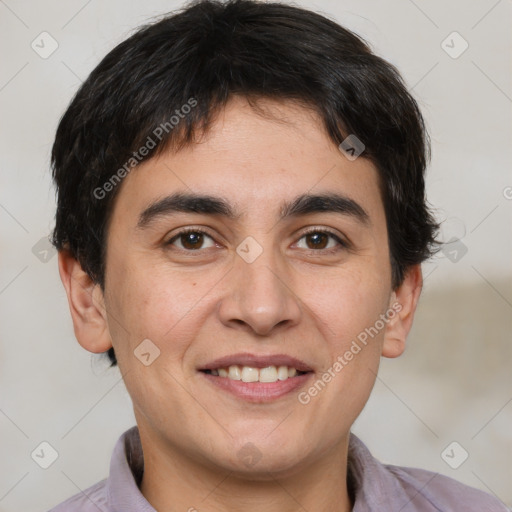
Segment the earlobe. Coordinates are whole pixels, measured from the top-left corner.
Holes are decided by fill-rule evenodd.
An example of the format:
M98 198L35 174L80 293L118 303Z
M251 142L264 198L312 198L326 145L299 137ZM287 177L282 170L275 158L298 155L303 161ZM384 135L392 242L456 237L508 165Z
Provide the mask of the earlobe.
M59 252L58 260L60 277L65 288L72 318L76 338L82 347L91 352L96 353L106 352L112 345L111 338L109 333L103 294L99 284L93 282L88 274L84 272L79 262L73 257L69 251L64 249Z
M389 315L390 320L386 327L382 350L382 356L392 358L400 356L405 351L407 336L412 326L414 316L423 284L421 266L419 264L409 268L401 285L391 294L389 308L389 312L394 311L394 314Z

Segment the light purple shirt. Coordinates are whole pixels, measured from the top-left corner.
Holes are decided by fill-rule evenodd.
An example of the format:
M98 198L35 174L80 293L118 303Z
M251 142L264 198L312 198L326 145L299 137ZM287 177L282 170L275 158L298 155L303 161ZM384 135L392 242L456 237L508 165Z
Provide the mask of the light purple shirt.
M462 484L451 478L432 472L420 469L383 464L374 458L361 440L351 432L350 436L348 458L348 472L355 490L355 503L352 512L508 512L507 508L497 499L483 492ZM139 490L143 469L143 456L138 427L134 426L123 434L116 443L111 460L109 477L101 481L50 510L49 512L156 512Z

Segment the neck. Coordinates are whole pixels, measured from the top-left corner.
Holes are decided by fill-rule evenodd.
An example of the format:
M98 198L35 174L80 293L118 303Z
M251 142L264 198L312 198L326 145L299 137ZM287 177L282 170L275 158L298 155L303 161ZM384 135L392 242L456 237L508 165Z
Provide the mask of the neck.
M172 506L173 510L181 510L195 512L206 509L212 512L225 512L242 509L246 512L293 512L299 510L313 510L317 512L351 512L353 504L347 485L347 462L348 436L344 441L317 460L286 476L271 472L263 473L254 476L225 470L195 461L188 457L175 446L162 446L162 439L155 437L149 437L147 432L139 430L144 454L144 472L140 488L147 501L157 510L167 510Z

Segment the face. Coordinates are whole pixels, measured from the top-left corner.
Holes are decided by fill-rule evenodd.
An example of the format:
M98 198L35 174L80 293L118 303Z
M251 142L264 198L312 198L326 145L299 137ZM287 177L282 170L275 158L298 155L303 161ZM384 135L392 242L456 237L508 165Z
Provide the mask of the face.
M273 117L261 117L243 99L233 99L200 141L178 152L168 152L139 165L123 180L108 230L104 308L105 329L103 351L112 343L130 395L141 434L159 443L162 449L210 467L235 471L292 473L346 446L349 429L370 396L381 355L397 356L402 346L393 338L401 321L395 307L397 295L392 289L386 220L375 167L366 159L349 160L329 139L316 115L293 104L262 101ZM308 200L308 196L323 196L323 200Z

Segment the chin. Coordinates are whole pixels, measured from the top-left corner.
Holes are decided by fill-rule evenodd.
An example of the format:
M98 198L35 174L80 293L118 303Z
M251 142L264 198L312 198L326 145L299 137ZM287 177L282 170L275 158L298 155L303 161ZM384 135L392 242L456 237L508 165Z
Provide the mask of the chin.
M307 457L301 443L291 443L288 436L288 443L283 439L276 440L280 443L277 447L274 439L271 443L267 440L261 439L254 441L244 439L240 442L232 443L224 457L212 462L235 474L240 478L261 481L270 481L277 477L285 478L299 472L305 466Z

